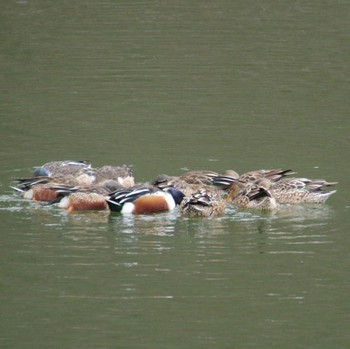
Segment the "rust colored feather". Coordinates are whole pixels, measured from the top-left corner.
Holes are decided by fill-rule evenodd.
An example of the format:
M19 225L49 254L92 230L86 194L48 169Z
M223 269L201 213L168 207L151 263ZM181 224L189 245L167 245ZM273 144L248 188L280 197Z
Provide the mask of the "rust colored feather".
M103 196L95 193L83 193L79 192L81 193L75 193L70 195L68 209L67 207L68 212L76 211L93 210L105 210L109 207L108 206Z
M53 200L57 197L58 194L53 190L49 188L41 187L37 187L39 188L33 188L33 195L32 200L36 201L40 201L49 202Z
M164 197L163 196L153 195L148 195L140 197L133 202L135 206L134 212L135 214L146 213L152 213L168 211L169 208L167 203Z

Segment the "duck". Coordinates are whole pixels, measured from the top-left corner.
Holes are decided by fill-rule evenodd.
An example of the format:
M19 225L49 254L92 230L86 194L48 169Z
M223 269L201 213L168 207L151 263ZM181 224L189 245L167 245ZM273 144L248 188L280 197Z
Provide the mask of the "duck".
M216 172L208 170L192 170L187 172L180 176L171 176L164 174L160 174L153 180L152 184L157 187L161 189L170 187L174 187L180 190L188 197L204 188L213 195L217 195L221 196L226 193L218 186L214 186L213 183L214 178L218 178L220 175Z
M107 181L114 180L118 182L122 187L127 188L133 187L135 184L132 168L124 164L120 166L115 166L105 165L97 169L94 175L95 177L93 184L103 185Z
M271 186L271 181L266 178L261 178L249 184L242 182L238 180L234 180L230 187L226 201L230 202L234 205L239 208L246 209L269 210L273 210L277 208L277 201L273 196L270 190Z
M44 201L48 202L54 199L57 195L57 193L49 188L53 185L57 184L72 185L70 186L80 185L91 185L95 179L94 175L94 171L91 167L91 164L86 161L80 161L64 160L62 161L54 161L46 163L44 165L36 167L31 177L23 178L19 178L14 181L19 185L15 186L10 187L25 198L35 201Z
M213 217L222 215L225 211L226 207L226 202L220 198L220 199L215 195L205 189L201 189L196 192L192 193L189 197L184 198L180 205L180 210L181 214L185 216L196 217Z
M278 181L272 185L272 189L273 195L278 203L283 204L293 204L314 203L316 204L321 203L325 203L328 198L332 195L336 193L336 190L327 191L326 189L331 186L338 184L337 182L328 182L323 179L295 178L288 178L286 179L282 179Z
M278 172L273 171L271 172L261 172L252 176L249 175L241 177L235 178L232 176L219 176L213 179L214 185L217 185L228 192L231 197L239 195L237 194L246 188L251 189L252 185L257 184L262 181L268 188L270 195L275 199L277 204L293 204L316 203L325 203L328 198L336 192L336 190L326 191L326 188L336 185L338 182L328 182L323 179L298 178L294 177L287 178L286 176L295 173L290 170ZM255 178L255 181L251 182L248 178L252 179ZM263 176L267 174L266 178Z
M272 182L276 182L282 179L296 173L292 170L274 169L267 169L269 170L262 169L259 170L255 170L244 173L240 175L234 170L228 170L222 175L217 176L212 178L213 185L221 188L225 190L229 189L232 183L236 180L243 184L250 185L256 181L265 178Z
M82 184L87 185L92 183L95 179L93 170L90 163L86 161L80 161L65 160L61 161L54 161L46 163L42 166L36 167L31 177L47 177L68 176L72 176L78 180Z
M131 187L135 185L131 168L126 165L118 166L113 166L107 165L100 168L93 172L85 173L79 170L80 163L61 161L63 162L54 162L42 166L46 172L38 171L36 176L29 178L22 178L15 180L20 184L10 187L22 195L25 199L29 199L34 201L53 202L51 201L62 199L63 195L67 196L73 192L81 191L85 193L98 191L104 188L112 187L109 192L119 189Z
M175 187L170 187L163 190L150 185L120 190L118 190L109 195L106 200L111 212L118 212L124 214L146 214L164 212L173 210L176 206L180 204L184 197L184 193Z
M237 178L242 182L247 183L251 183L257 181L257 180L265 178L272 182L276 182L283 178L284 178L293 174L295 174L295 172L289 169L288 170L278 169L262 169L258 170L255 170L244 173Z
M58 185L76 186L79 185L79 181L75 179L72 175L57 175L56 177L38 176L39 177L24 178L16 179L17 186L11 186L11 188L22 196L23 198L35 201L49 202L55 199L58 195L56 191L52 189L53 186Z
M72 213L74 211L95 211L108 210L108 205L106 200L112 192L123 189L120 183L114 180L106 180L102 184L85 187L75 186L65 186L61 185L52 187L50 188L58 194L49 204L57 204L58 207L65 209L68 213Z

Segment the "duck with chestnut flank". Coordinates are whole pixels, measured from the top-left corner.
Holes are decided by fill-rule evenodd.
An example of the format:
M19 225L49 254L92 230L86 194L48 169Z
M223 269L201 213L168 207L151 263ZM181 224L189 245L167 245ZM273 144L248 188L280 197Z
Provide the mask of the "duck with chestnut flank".
M117 191L108 196L106 200L109 207L112 212L118 212L124 214L145 214L163 212L173 210L176 206L180 204L184 197L183 192L176 188L172 187L161 190L158 188L150 186L145 187L132 188Z

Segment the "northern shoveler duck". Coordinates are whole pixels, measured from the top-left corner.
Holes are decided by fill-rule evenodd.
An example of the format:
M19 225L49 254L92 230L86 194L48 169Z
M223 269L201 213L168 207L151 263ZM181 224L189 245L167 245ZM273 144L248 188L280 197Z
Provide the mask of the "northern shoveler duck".
M337 182L328 182L322 179L294 178L286 178L276 182L272 186L272 192L274 196L278 203L285 204L317 203L324 203L330 196L336 192L336 190L330 191L325 191L326 187L333 186L337 184Z
M147 187L131 188L124 190L120 190L113 193L106 200L111 211L115 212L119 212L123 214L143 214L163 212L173 210L178 205L179 205L184 197L184 194L179 190L172 187L162 190L148 186Z
M67 196L65 196L59 201L58 206L67 210L68 214L74 211L94 211L107 210L108 206L106 202L106 197L98 193L93 192L87 193L89 192L78 191L71 194Z
M75 186L59 185L51 186L50 189L56 193L56 197L51 200L49 204L58 204L58 207L66 209L69 213L75 211L100 210L107 210L108 206L106 200L109 194L110 194L118 189L122 189L122 186L115 180L104 181L103 185L92 185L84 187L82 186Z
M182 175L178 176L171 176L164 174L158 175L153 183L159 187L164 186L171 186L178 187L183 186L186 184L212 185L212 179L220 175L217 172L204 170L194 170L186 172Z
M106 200L111 193L120 190L134 186L134 179L131 168L125 165L119 166L114 166L106 165L96 170L93 184L86 186L66 186L58 185L50 187L59 194L53 202L58 202L58 206L65 209L69 212L87 210L105 210L109 208Z
M78 181L71 175L67 175L63 176L61 175L56 177L41 177L23 178L15 180L19 183L16 187L12 186L10 187L23 196L23 198L35 201L40 201L49 202L53 200L57 197L57 192L51 188L56 185L62 185L75 186L79 185L79 181Z
M238 180L234 180L229 189L227 199L225 200L232 202L236 206L240 208L249 209L272 210L277 208L277 204L276 200L271 193L270 189L271 185L271 181L266 178L261 178L250 184L243 183Z
M265 179L266 179L265 184L269 182L268 189L270 194L271 194L278 204L291 204L314 203L324 203L330 196L336 192L336 190L327 192L324 188L337 184L337 182L328 182L323 179L319 180L304 178L284 178L292 172L288 171L283 171L283 173L276 173L266 177L261 177L260 180ZM256 184L259 180L257 178L253 183L246 180L241 181L241 177L238 179L228 176L220 176L213 179L213 184L219 186L227 191L231 197L235 195L237 196L239 191L243 191L245 187L250 188L252 184ZM244 178L254 178L252 177L248 176Z
M106 165L96 170L94 184L102 184L106 181L113 180L117 181L122 187L127 188L133 187L135 185L134 180L132 169L126 165L118 166L114 166Z
M296 173L291 170L273 169L267 169L269 170L261 169L263 170L258 170L250 171L241 175L240 175L238 179L242 182L247 183L251 183L263 178L266 178L272 182L276 182L285 177Z
M218 199L217 195L212 195L212 193L204 189L203 189L191 194L189 197L184 198L180 205L180 210L183 215L192 216L190 217L199 216L205 217L218 216L224 214L226 206L225 200Z
M88 164L89 171L85 172L86 169L84 164L67 161L49 163L41 167L37 173L43 175L29 178L22 178L15 180L20 184L16 187L11 188L22 194L24 198L36 201L46 201L50 202L56 198L58 193L57 188L66 187L78 187L85 192L94 192L96 187L104 187L113 186L110 192L121 188L126 188L134 185L134 180L131 169L127 165L119 166L104 166L100 168L94 173Z
M266 178L272 182L276 182L289 175L296 174L292 170L272 169L267 170L261 169L263 170L258 170L250 171L240 175L236 171L230 170L226 171L223 175L219 175L212 178L212 184L223 189L229 189L232 183L237 179L240 183L250 185L259 179Z
M171 176L164 174L158 175L152 184L159 188L163 188L174 187L180 190L184 193L186 197L190 197L192 194L204 189L213 194L221 195L226 194L217 186L213 186L213 179L220 176L217 172L204 170L191 170L180 176Z
M91 165L83 161L78 162L69 160L59 161L50 162L36 168L31 178L22 178L14 180L20 184L16 187L12 186L11 188L20 193L24 198L36 201L52 201L57 195L54 191L49 188L53 185L57 184L72 185L70 186L80 185L90 185L95 179Z
M43 176L47 177L68 176L72 176L82 185L88 185L92 183L95 179L94 175L94 171L91 167L91 164L85 161L77 161L66 160L62 161L57 161L49 162L35 169L32 177L36 177Z

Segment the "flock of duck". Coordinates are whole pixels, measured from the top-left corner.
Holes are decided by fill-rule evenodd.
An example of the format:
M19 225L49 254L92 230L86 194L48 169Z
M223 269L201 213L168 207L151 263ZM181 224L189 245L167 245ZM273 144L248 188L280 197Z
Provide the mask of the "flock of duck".
M31 177L15 179L16 185L11 187L26 199L55 204L69 212L89 210L108 210L125 214L144 214L162 212L172 210L178 207L182 215L191 216L217 216L224 215L228 203L242 209L275 210L284 205L311 203L323 203L337 190L326 190L338 182L328 182L322 179L312 179L295 177L295 172L288 170L275 169L251 171L240 175L235 171L229 170L222 174L211 171L199 170L190 171L180 176L159 175L149 183L135 183L132 170L129 166L104 166L94 169L89 162L64 160L49 162L35 169Z

